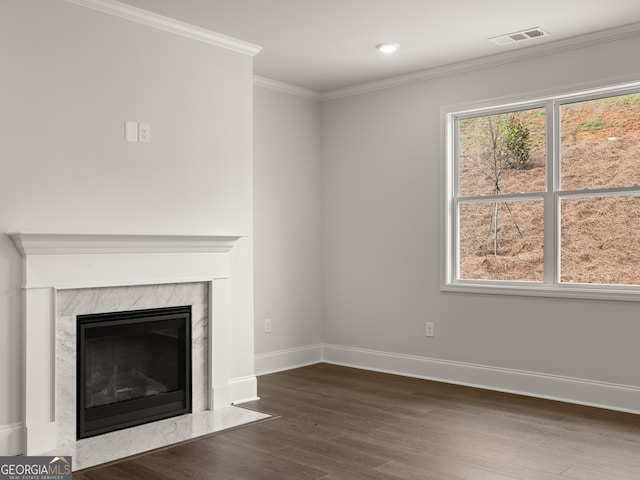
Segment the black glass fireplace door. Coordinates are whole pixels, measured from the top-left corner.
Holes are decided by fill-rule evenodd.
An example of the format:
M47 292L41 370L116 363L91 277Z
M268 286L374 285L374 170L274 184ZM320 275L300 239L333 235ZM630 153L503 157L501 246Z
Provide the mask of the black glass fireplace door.
M84 438L191 412L191 306L78 316L77 407L77 438Z

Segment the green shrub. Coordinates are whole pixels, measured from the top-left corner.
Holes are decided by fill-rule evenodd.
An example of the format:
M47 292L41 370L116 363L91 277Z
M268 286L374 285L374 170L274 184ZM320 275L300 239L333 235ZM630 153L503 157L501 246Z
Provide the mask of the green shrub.
M530 148L529 139L530 133L528 128L520 119L515 116L509 116L504 126L504 130L506 155L505 163L509 168L519 170L524 168L530 159Z
M601 128L605 125L605 123L602 119L595 117L591 117L584 121L581 125L583 129L588 130L597 130Z

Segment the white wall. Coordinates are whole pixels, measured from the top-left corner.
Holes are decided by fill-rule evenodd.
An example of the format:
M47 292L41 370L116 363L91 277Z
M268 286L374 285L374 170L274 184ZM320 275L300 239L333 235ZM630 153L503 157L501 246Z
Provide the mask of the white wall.
M307 362L309 357L322 341L322 297L321 222L320 107L319 102L256 86L254 90L254 159L255 323L256 371L260 373ZM264 321L268 317L272 322L272 333L264 334Z
M640 411L637 401L640 390L640 350L636 347L640 336L639 304L635 302L560 299L452 293L440 293L441 138L440 111L442 106L507 96L528 95L534 92L569 89L581 84L606 84L620 78L640 80L637 58L640 41L638 37L455 75L322 103L324 205L324 325L325 358L349 364L537 394ZM435 338L424 337L425 321L435 321ZM627 391L600 382L632 386ZM582 389L601 392L588 398ZM629 395L618 403L617 395ZM539 379L544 387L535 387Z
M0 4L0 55L3 73L0 77L0 318L0 454L15 454L15 434L22 419L20 256L4 233L21 231L83 233L252 234L252 57L137 24L60 0L35 1L3 0ZM247 239L234 254L234 263L246 307L233 326L233 338L253 338L252 241ZM151 124L151 144L127 143L123 138L125 119ZM253 375L253 344L249 339L240 348L246 361L229 367L232 379Z

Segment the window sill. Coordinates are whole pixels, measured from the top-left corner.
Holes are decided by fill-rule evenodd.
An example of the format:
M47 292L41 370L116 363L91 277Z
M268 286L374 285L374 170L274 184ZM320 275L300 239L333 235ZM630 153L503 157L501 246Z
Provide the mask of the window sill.
M636 286L615 285L611 286L580 284L567 284L547 285L524 282L520 284L513 282L485 282L458 281L442 284L440 290L446 292L527 296L578 299L629 301L640 301L640 289Z

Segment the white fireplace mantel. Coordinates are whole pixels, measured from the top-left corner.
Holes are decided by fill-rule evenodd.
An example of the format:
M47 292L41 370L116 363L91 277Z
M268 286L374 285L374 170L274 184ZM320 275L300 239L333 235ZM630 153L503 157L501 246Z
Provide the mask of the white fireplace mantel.
M256 398L256 376L248 375L237 379L231 378L229 372L239 349L231 341L246 341L230 334L235 312L245 311L237 303L243 299L242 292L233 291L242 281L232 277L232 258L246 235L153 235L17 233L9 235L23 258L24 366L25 370L24 393L25 411L24 454L31 455L49 451L61 446L56 444L56 298L58 290L197 282L209 282L209 353L208 378L209 406L211 410L226 407L235 402Z
M115 253L138 253L205 252L229 252L236 241L247 235L156 235L88 234L36 233L16 233L9 235L22 255L62 254Z
M246 236L241 235L142 235L31 233L8 234L24 258L23 288L79 288L95 286L113 286L207 280L211 279L212 272L221 271L228 277L228 255L215 255L229 253L235 243Z

